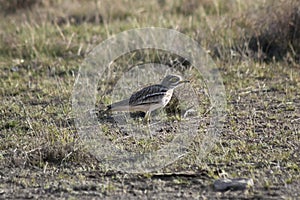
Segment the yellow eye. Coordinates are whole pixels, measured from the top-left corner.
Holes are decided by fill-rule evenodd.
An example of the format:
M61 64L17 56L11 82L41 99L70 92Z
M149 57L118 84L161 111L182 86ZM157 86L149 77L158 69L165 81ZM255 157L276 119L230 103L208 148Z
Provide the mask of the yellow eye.
M172 77L170 81L173 82L177 82L178 81L178 77Z

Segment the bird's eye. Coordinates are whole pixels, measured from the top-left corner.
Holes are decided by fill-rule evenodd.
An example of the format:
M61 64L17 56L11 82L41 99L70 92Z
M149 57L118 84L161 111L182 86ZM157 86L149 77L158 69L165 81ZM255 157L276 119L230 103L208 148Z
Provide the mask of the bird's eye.
M172 79L171 77L171 82L175 82L174 83L178 81L178 77L173 77Z

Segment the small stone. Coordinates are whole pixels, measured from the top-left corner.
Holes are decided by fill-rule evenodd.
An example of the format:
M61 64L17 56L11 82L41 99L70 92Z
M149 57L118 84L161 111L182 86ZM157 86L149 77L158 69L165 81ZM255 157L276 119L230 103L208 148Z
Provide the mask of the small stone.
M236 190L243 190L247 189L251 187L253 187L254 184L253 179L242 178L238 178L232 179L224 178L226 179L219 179L214 182L214 187L216 191Z

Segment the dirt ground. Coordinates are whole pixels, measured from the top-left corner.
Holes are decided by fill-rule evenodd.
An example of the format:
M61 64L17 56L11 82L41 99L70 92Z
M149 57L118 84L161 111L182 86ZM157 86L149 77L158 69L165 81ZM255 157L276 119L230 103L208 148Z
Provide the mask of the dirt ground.
M1 169L1 199L63 199L67 198L82 199L162 199L170 198L175 199L286 199L299 197L299 192L298 181L288 185L283 185L279 184L266 188L256 181L254 188L244 191L234 191L218 192L213 189L211 177L204 171L183 172L176 174L153 174L149 177L142 175L124 174L113 172L102 173L97 170L71 169L63 169L51 170L44 172L38 169Z

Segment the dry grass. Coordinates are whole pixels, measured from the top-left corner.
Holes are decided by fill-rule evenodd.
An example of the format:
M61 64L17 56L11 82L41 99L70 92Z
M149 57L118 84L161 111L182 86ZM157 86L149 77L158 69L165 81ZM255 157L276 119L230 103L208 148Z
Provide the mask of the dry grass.
M260 59L265 59L269 60L276 59L282 59L287 57L291 57L299 60L299 55L300 49L299 45L300 31L300 9L299 11L300 3L297 1L288 1L284 2L278 2L267 7L263 9L258 13L254 13L248 14L247 18L245 22L248 28L248 36L250 39L248 46L250 49L257 53L257 57Z

